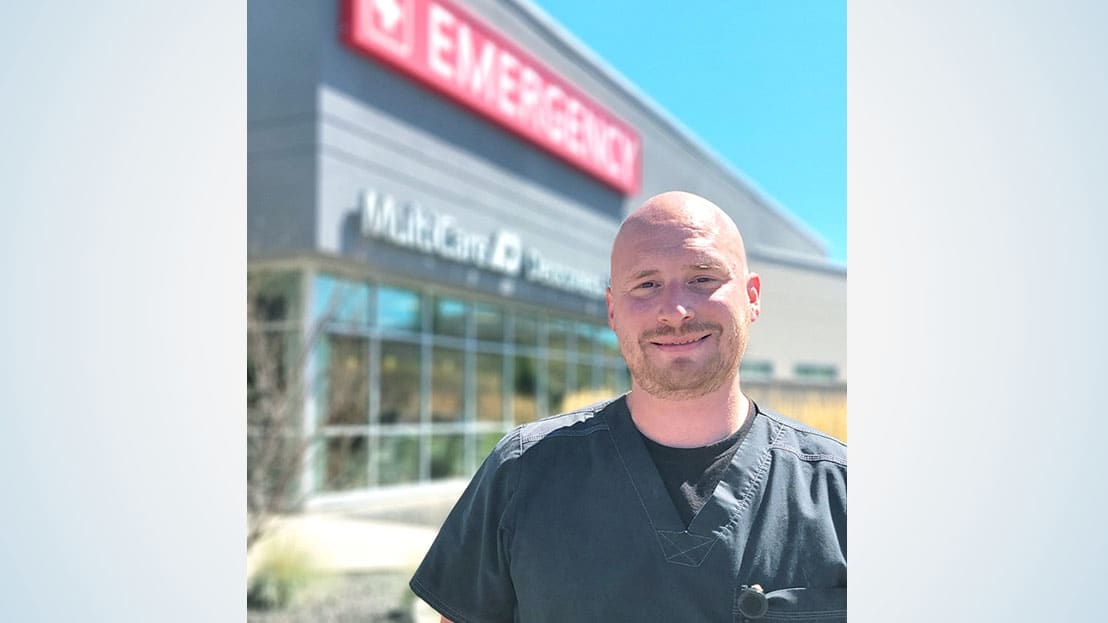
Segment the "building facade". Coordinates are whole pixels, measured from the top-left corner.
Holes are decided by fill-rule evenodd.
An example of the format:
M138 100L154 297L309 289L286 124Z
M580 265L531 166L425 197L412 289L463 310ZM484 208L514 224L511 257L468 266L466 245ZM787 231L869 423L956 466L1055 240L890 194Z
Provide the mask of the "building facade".
M846 330L846 270L828 261L823 243L527 0L335 0L319 2L250 3L248 19L248 240L251 307L251 409L267 408L259 395L277 390L310 447L300 481L310 500L328 500L395 486L469 477L497 439L513 426L627 390L630 380L606 320L604 297L610 244L623 217L652 194L677 188L706 196L729 212L744 233L752 268L763 277L763 315L753 330L743 370L744 387L772 406L845 436Z

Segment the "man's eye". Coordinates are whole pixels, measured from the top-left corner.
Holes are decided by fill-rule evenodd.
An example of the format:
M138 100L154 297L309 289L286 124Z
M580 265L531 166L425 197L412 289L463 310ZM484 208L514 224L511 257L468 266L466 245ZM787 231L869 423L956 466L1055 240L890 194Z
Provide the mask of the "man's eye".
M637 286L637 289L648 289L657 287L657 282L649 281L641 283Z
M692 282L700 284L709 283L715 281L715 279L711 277L705 276L700 276L693 279Z

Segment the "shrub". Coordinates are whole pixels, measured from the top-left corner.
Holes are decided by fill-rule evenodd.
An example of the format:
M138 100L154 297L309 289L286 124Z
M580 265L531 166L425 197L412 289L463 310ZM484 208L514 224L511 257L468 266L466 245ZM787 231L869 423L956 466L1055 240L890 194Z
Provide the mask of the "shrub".
M292 604L311 582L316 573L315 564L309 551L305 548L287 540L280 540L268 544L254 573L248 582L247 603L248 608L259 609L285 608Z

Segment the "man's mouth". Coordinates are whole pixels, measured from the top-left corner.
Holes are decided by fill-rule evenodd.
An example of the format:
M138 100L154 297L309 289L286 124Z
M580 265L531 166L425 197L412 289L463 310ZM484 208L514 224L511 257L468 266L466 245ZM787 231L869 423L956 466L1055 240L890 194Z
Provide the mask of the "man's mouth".
M692 344L705 340L711 334L705 334L696 336L675 337L664 340L651 340L651 343L660 346L680 346Z

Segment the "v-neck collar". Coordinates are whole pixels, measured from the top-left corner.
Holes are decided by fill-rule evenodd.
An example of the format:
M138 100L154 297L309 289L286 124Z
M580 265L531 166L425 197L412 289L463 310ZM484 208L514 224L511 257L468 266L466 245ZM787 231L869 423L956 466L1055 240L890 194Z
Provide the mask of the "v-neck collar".
M760 490L770 463L770 447L783 430L755 409L753 421L712 494L687 528L683 523L631 418L625 395L609 404L605 414L619 457L637 493L651 526L656 533L666 561L689 566L699 566L717 541L739 529L742 519ZM750 531L747 525L742 531Z

